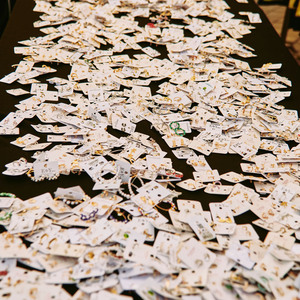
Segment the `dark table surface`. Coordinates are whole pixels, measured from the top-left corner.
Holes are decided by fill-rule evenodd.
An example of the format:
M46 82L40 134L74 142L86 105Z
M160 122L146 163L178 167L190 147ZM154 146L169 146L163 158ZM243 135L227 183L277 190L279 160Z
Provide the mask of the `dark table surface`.
M258 6L251 0L246 4L240 4L233 0L227 0L232 12L239 18L237 11L250 11L260 13L263 23L255 24L255 28L250 35L245 36L240 41L254 48L257 56L246 60L252 68L260 67L265 63L283 63L282 68L277 73L288 78L293 82L291 97L279 103L290 109L298 109L300 105L300 68L266 17ZM18 45L18 41L42 35L40 31L33 27L33 22L39 19L39 14L32 11L34 4L34 0L17 1L10 19L0 41L0 78L13 71L12 65L17 64L22 59L21 55L14 54L13 48ZM93 182L86 174L65 176L60 176L56 181L45 181L37 183L33 182L25 175L17 177L11 177L0 174L0 192L12 192L22 199L26 199L47 192L53 193L58 187L68 187L80 185L88 195L95 196L100 191L92 191ZM23 157L33 161L30 157L33 153L24 151L10 144L11 141L15 140L17 136L0 136L0 172L5 171L5 164ZM242 158L238 155L221 155L213 154L206 158L212 169L218 169L220 174L230 171L241 172L240 165ZM15 105L27 96L14 97L6 93L7 89L17 88L21 87L26 89L30 88L16 83L9 85L0 83L0 117L1 121L10 111L16 111ZM174 168L184 173L186 178L190 178L193 170L183 161L177 160L157 132L150 129L150 125L145 122L137 128L142 128L145 133L154 137L161 146L163 150L168 152L168 157L172 158ZM227 196L210 195L205 193L201 190L197 192L190 192L177 188L182 192L181 199L193 199L200 200L204 209L208 210L208 202L217 202L225 200ZM39 123L38 118L23 121L20 127L20 136L30 133L36 134L29 124L34 123ZM258 217L249 212L235 218L237 223L249 223ZM69 72L71 66L52 64L58 71L54 76L65 77ZM262 238L267 234L263 229L254 227ZM252 183L246 182L242 184L253 187ZM44 81L47 77L42 75L40 78Z
M246 60L252 68L259 67L266 63L283 63L282 68L277 73L288 78L293 82L291 97L280 103L287 108L296 109L300 108L300 68L279 37L266 17L257 5L251 0L246 4L240 4L233 0L227 1L235 15L239 11L250 11L260 13L263 23L255 24L255 28L250 35L245 36L240 41L254 48L257 56ZM37 183L33 182L25 175L17 177L10 177L1 174L5 169L5 164L23 157L31 161L32 152L26 152L21 149L10 144L11 141L15 140L17 136L0 136L0 191L14 193L23 200L47 192L53 193L58 187L68 187L80 185L88 195L95 196L100 191L92 191L93 182L86 174L65 176L60 176L56 181L45 181ZM18 41L25 40L31 37L36 37L41 35L40 31L33 27L33 22L39 19L39 14L32 11L34 4L34 0L17 1L10 19L0 41L0 78L13 71L12 65L17 64L23 57L14 53L13 48L18 45ZM212 169L218 169L220 174L230 171L241 172L240 165L242 158L238 155L221 155L213 154L206 158ZM0 117L1 121L9 112L16 110L15 105L27 96L14 97L6 93L7 89L22 87L29 90L29 87L24 87L17 83L9 85L0 83ZM139 125L138 129L154 137L161 146L163 150L168 152L168 157L171 157L175 169L184 173L186 178L190 178L193 170L183 161L177 160L157 132L150 129L150 125L145 122ZM180 199L193 199L201 201L203 208L207 211L209 202L217 202L225 200L227 196L210 195L201 190L197 192L190 192L177 188L182 194ZM30 133L37 134L29 124L40 122L35 118L31 120L23 121L20 127L20 136ZM248 212L234 219L239 223L250 223L257 218L253 213ZM59 71L54 76L65 77L69 72L71 66L53 64L51 65ZM263 240L267 232L255 225L256 230ZM247 186L253 187L253 183L245 182ZM67 290L74 292L74 288L69 286ZM48 77L40 76L43 81Z

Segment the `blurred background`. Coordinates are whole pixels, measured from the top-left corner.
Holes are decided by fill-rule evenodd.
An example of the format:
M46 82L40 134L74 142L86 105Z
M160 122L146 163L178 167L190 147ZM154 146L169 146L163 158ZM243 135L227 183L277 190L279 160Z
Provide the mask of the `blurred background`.
M261 9L262 9L280 37L281 37L285 44L300 66L300 0L256 0Z

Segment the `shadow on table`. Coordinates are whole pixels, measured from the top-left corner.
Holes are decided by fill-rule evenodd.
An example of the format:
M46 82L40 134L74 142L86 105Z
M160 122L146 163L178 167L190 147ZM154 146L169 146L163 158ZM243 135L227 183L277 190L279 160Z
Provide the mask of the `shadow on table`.
M11 13L11 12L16 1L17 0L0 0L0 37L1 37Z

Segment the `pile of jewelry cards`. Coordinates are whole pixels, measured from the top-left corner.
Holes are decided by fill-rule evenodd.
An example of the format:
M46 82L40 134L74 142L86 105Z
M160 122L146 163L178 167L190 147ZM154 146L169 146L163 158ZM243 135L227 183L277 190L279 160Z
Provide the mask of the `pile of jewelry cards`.
M6 90L11 95L29 97L16 104L17 110L8 114L0 123L0 135L19 135L19 127L23 120L37 117L41 123L32 126L38 135L28 133L17 137L11 144L33 153L31 162L23 157L7 164L3 174L11 176L26 176L33 181L52 180L74 173L87 172L99 194L92 198L80 187L58 188L54 195L46 193L24 201L4 192L0 198L0 223L8 230L1 235L0 293L2 297L37 299L131 299L123 294L131 290L144 299L237 299L292 299L299 296L300 280L299 276L300 248L296 241L300 236L299 145L289 148L289 141L299 143L300 131L297 111L286 109L278 103L290 96L291 81L277 74L281 63L267 63L253 70L247 62L231 57L237 55L244 59L255 56L255 50L237 40L252 32L253 26L229 12L225 1L110 1L106 3L91 1L61 1L36 1L35 11L42 13L41 20L34 23L45 35L21 41L14 53L25 55L14 71L0 80L7 85L17 81L23 88ZM241 155L241 171L222 174L211 168L205 158L212 153ZM202 209L201 201L183 200L175 186L190 191L202 190L210 194L225 195L226 201L209 204L209 212ZM262 242L252 224L236 224L235 217L251 210L258 218L253 224L270 231ZM194 170L192 179L175 169L170 158L159 146L166 143L176 158L191 166ZM57 70L47 65L54 62L71 65L67 78L51 77ZM162 136L159 141L138 130L140 124L148 123ZM62 284L74 284L78 290L72 297L62 288ZM254 23L260 22L258 14L243 12ZM245 180L254 182L254 190L242 184ZM171 223L158 209L168 210ZM142 26L137 20L146 17L150 22ZM39 81L41 74L50 77L44 82ZM28 266L29 270L19 267L18 262ZM133 56L121 53L131 49ZM46 142L39 142L42 136Z
M91 199L79 186L67 188L58 188L54 196L47 193L23 201L10 193L1 193L0 202L1 210L0 223L8 230L1 234L0 296L3 298L11 294L11 298L22 297L40 299L100 299L105 296L111 299L131 299L131 297L119 294L133 291L143 299L154 299L166 297L172 299L232 299L241 298L292 299L297 298L300 283L299 268L300 254L293 233L299 238L296 219L284 213L289 209L279 204L276 208L271 205L273 197L281 192L277 189L267 199L261 200L252 189L236 184L231 189L229 197L223 203L210 203L210 211L204 211L199 201L177 199L177 209L172 208L169 212L173 224L154 208L145 213L132 201L125 201L115 193L103 192ZM233 217L250 208L261 217L253 223L270 231L264 241L260 241L252 224L236 224ZM61 286L75 284L78 289L72 297ZM161 188L154 182L150 182L151 186ZM276 214L284 216L284 220L277 218ZM292 193L286 190L289 199ZM117 212L117 218L112 217Z

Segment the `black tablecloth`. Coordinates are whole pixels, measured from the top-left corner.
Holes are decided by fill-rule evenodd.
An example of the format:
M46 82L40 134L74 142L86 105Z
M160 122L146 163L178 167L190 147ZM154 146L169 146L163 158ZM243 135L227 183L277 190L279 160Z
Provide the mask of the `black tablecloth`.
M289 78L293 83L291 97L280 103L287 108L298 109L300 101L300 69L296 62L283 43L266 17L257 5L251 0L246 4L240 4L232 0L227 0L232 12L239 18L238 11L248 11L260 13L263 23L255 24L255 28L250 35L245 36L240 41L254 48L257 57L248 59L251 68L260 67L265 63L283 63L282 67L278 74ZM17 64L23 57L14 53L13 48L18 45L18 41L41 35L40 31L33 27L33 22L39 19L39 13L33 12L34 0L23 0L17 2L6 29L0 41L0 78L13 71L12 65ZM82 173L80 176L72 174L68 176L60 176L56 181L45 181L37 183L33 182L25 175L17 177L11 177L0 174L0 192L12 192L22 199L26 199L47 192L53 193L58 187L68 187L80 185L88 195L93 196L99 193L99 191L92 191L93 183L87 174ZM31 161L32 152L26 152L21 149L10 144L11 141L15 140L17 136L0 136L0 172L5 171L5 164L23 157ZM218 169L220 174L230 171L241 172L240 165L242 158L238 155L221 155L213 154L206 158L212 169ZM173 161L173 165L175 169L184 173L184 178L192 178L192 168L185 164L185 160L177 160L160 136L155 130L150 129L150 125L144 121L138 126L138 130L142 130L156 139L164 151L168 151L168 155ZM0 83L1 104L0 109L0 119L4 118L9 112L16 110L15 105L27 96L14 97L6 93L7 89L23 87L17 83L9 85ZM206 194L203 190L196 192L188 192L178 188L181 193L180 199L193 199L200 200L204 209L208 211L208 203L223 201L227 197ZM38 118L23 121L20 127L20 136L30 133L37 134L29 124L39 122ZM51 65L59 71L52 76L66 77L70 70L70 66L53 64ZM248 223L257 218L253 213L249 212L236 218L237 223ZM265 234L264 230L255 227L262 238ZM252 183L246 181L246 185L253 187ZM42 76L38 79L45 80L47 76ZM46 141L44 135L40 142Z

